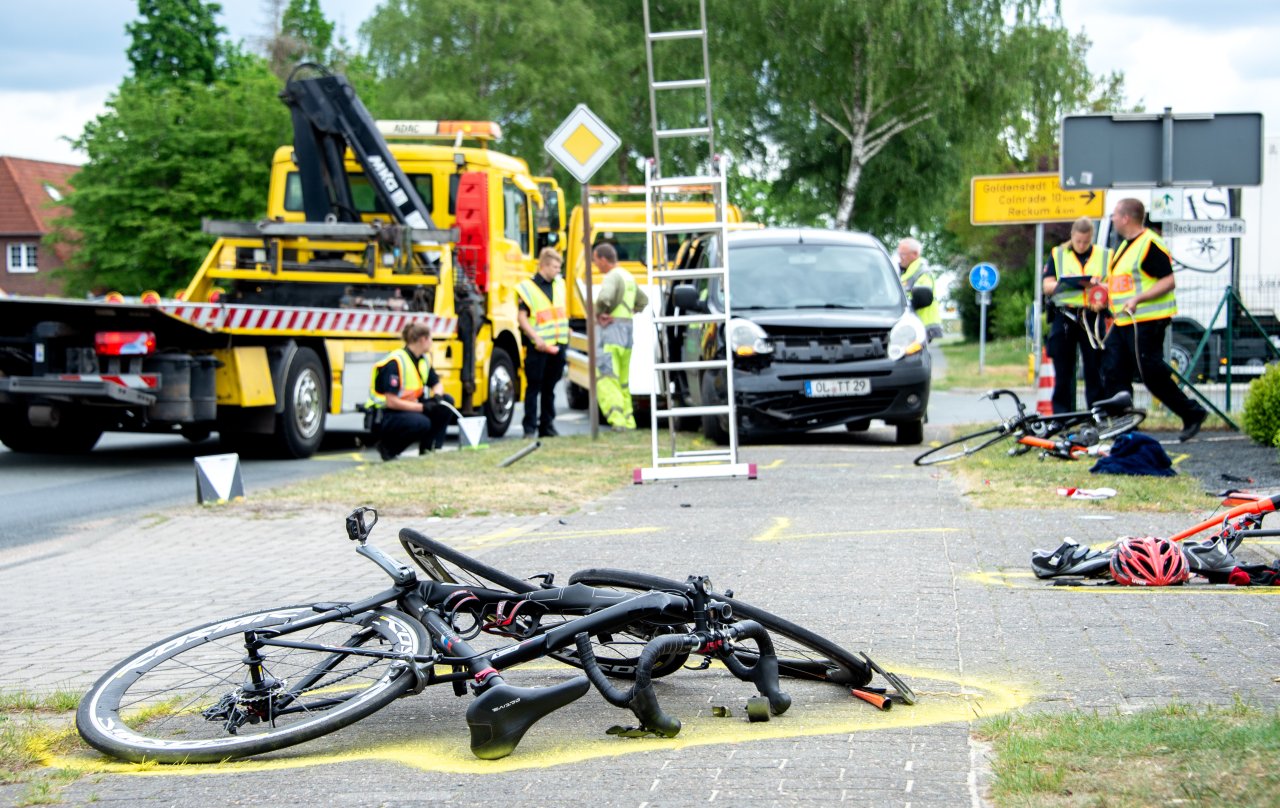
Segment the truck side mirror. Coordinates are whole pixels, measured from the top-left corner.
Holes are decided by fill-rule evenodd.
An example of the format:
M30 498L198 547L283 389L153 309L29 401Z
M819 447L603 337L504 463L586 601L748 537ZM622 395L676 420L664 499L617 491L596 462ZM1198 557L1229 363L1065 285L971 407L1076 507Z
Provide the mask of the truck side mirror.
M934 294L932 289L927 287L917 287L912 290L911 295L911 305L913 310L918 311L931 305L934 300Z
M701 299L696 286L689 284L682 284L674 288L672 293L675 306L681 310L695 312L707 312L706 301Z

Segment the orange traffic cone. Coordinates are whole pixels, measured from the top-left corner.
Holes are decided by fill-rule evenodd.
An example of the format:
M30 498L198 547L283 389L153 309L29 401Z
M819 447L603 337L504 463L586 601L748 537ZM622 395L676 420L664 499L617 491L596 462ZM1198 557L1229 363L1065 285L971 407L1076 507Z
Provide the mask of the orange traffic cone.
M1054 367L1047 353L1047 349L1042 349L1042 356L1038 383L1036 411L1041 416L1051 416L1053 412L1052 398L1055 381Z

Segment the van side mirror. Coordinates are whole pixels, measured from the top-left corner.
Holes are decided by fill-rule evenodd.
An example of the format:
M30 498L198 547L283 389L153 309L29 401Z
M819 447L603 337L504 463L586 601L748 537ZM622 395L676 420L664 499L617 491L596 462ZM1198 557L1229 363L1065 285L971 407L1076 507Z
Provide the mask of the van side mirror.
M927 287L917 287L912 290L911 295L911 305L913 310L918 311L931 305L934 301L934 294L932 289Z
M695 285L691 284L682 284L674 288L672 293L674 305L681 310L693 312L707 312L706 301L702 300Z

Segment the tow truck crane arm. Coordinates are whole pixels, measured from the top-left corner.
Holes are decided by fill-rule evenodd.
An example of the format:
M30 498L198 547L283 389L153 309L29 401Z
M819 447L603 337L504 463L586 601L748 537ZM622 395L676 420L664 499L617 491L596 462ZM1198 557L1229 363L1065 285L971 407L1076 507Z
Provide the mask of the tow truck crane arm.
M355 207L343 162L344 149L349 146L362 166L373 188L398 223L421 229L435 229L429 210L392 155L374 121L345 76L331 74L320 65L304 63L296 67L280 96L291 112L294 134L294 150L302 184L304 213L307 221L318 222L331 221L331 215L341 222L361 222ZM320 76L304 79L293 78L303 67L320 71Z

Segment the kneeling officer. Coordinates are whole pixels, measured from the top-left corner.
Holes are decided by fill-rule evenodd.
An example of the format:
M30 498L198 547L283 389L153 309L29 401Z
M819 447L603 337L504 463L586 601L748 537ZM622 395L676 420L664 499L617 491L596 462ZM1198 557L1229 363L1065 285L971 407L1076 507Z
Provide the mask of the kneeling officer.
M443 394L443 384L431 365L431 336L429 326L418 321L406 326L402 332L405 345L389 354L374 366L370 388L370 398L365 406L366 412L372 414L371 430L378 439L379 454L384 461L394 459L410 445L418 442L420 455L442 446L448 424L453 420L441 401L453 404L452 397Z

